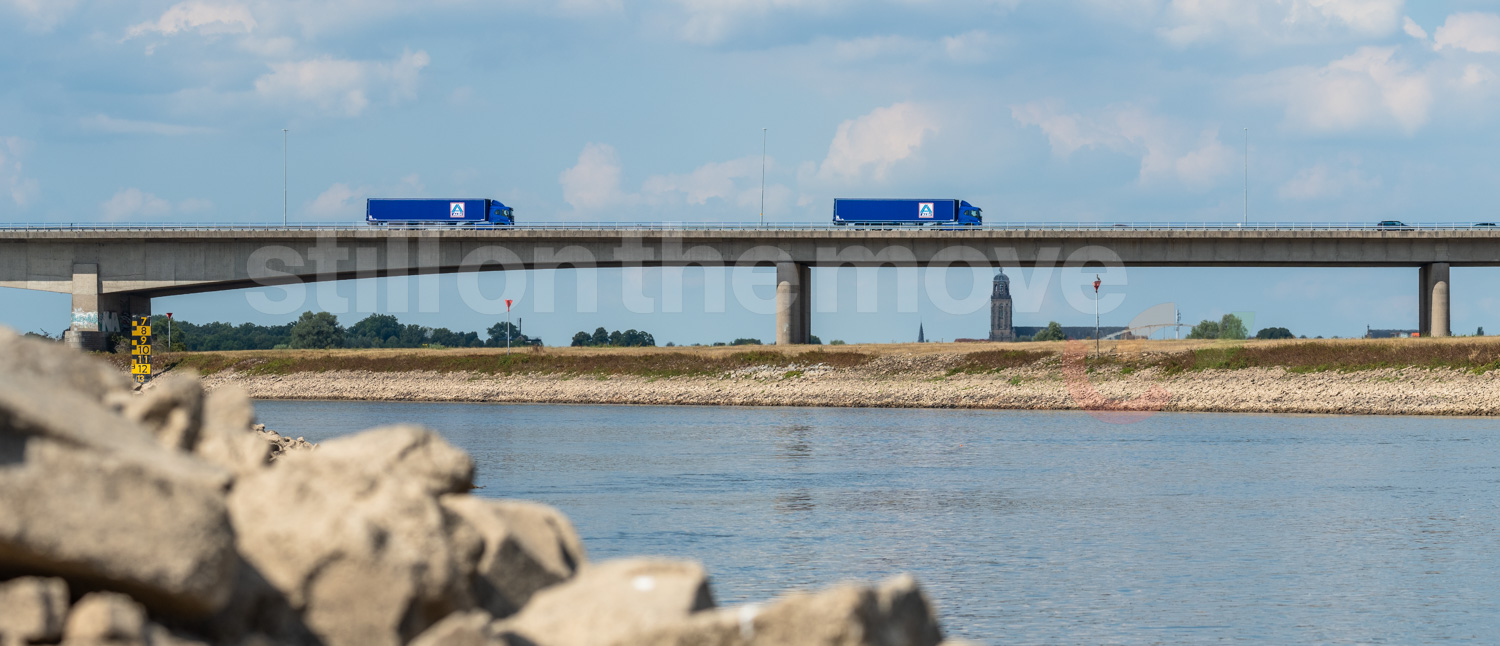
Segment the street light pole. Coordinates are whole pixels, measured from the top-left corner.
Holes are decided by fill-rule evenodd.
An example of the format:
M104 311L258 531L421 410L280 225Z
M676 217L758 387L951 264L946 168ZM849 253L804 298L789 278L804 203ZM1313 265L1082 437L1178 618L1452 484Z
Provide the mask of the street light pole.
M1244 188L1244 225L1248 226L1248 126L1244 130L1244 173L1245 177Z
M761 226L765 225L764 214L765 181L766 167L766 144L767 128L763 127L763 145L762 166L761 199L760 222Z
M284 178L283 205L283 224L284 228L288 226L287 206L288 202L288 189L287 140L288 129L283 128L283 144Z

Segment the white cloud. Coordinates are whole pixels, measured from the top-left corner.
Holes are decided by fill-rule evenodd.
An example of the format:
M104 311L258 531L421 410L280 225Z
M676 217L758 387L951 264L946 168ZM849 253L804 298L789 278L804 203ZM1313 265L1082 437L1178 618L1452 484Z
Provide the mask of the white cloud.
M960 63L982 63L992 59L1002 43L999 37L982 30L975 30L932 40L919 39L896 35L878 35L837 41L832 44L832 58L845 62L859 62L885 59L929 61L938 60Z
M826 157L818 167L817 176L821 179L857 180L866 178L883 180L891 166L912 156L921 146L925 138L939 129L935 118L927 108L913 103L899 103L886 107L878 108L866 115L841 123L831 143Z
M143 134L167 136L206 134L217 132L215 129L201 126L194 126L147 121L120 119L101 114L81 119L79 123L84 128L97 131L120 134Z
M842 0L675 0L684 15L677 30L678 37L690 43L708 45L719 43L729 37L735 28L764 17L775 11L788 10L825 10L835 5L845 4Z
M347 219L353 221L360 221L364 220L365 201L372 197L416 197L425 194L425 188L418 175L413 174L402 178L398 183L379 186L366 185L352 186L346 183L335 183L303 206L302 211L306 214L318 219Z
M343 60L327 57L295 62L271 63L272 72L255 80L255 91L266 100L280 103L297 102L311 104L324 111L351 117L360 115L369 104L371 93L384 90L395 100L413 98L421 69L429 64L430 59L426 52L420 50L414 53L408 50L397 60L389 63Z
M1291 68L1267 76L1267 87L1251 88L1253 94L1272 97L1284 103L1287 121L1294 126L1317 132L1340 132L1394 126L1409 134L1427 124L1433 99L1431 84L1426 74L1413 70L1404 62L1395 58L1395 48L1363 47L1351 55L1320 68Z
M759 180L762 162L759 156L748 156L733 160L707 163L687 174L667 174L650 176L643 184L642 192L651 199L668 198L680 195L688 205L702 205L713 199L721 199L739 206L751 206L757 203L759 192Z
M1393 32L1401 23L1404 0L1170 0L1159 19L1165 24L1157 29L1158 36L1177 46L1217 42L1227 35L1260 42L1316 41L1330 32L1344 32L1362 36L1382 36Z
M254 30L257 24L248 7L234 3L212 3L199 0L191 0L170 6L157 20L140 23L129 28L125 38L131 38L153 33L169 35L190 31L196 31L202 34L248 33Z
M39 193L39 186L36 179L25 177L21 158L27 151L27 144L17 137L0 137L0 189L7 193L16 206L23 208L29 205Z
M120 191L100 205L101 212L106 220L115 221L138 216L149 217L158 217L168 215L173 209L169 202L150 193L144 192L136 188L129 188Z
M1426 30L1419 25L1412 19L1408 16L1403 19L1403 29L1405 33L1413 38L1420 40L1426 40L1428 36Z
M1356 167L1332 168L1325 164L1318 164L1302 170L1278 188L1279 198L1290 200L1311 200L1342 197L1351 192L1372 190L1380 185L1379 179L1368 176Z
M1471 88L1486 84L1494 80L1496 76L1493 72L1483 65L1477 64L1469 64L1465 66L1463 74L1460 77L1458 82L1462 87Z
M1232 169L1236 153L1220 141L1218 130L1213 128L1195 129L1181 126L1166 118L1153 115L1140 108L1131 107L1110 109L1094 116L1066 113L1057 102L1038 102L1012 107L1012 117L1022 124L1036 126L1047 136L1054 155L1063 159L1082 148L1098 148L1141 157L1139 183L1147 184L1174 180L1192 188L1207 188Z
M589 143L582 150L575 165L563 171L559 177L564 199L577 210L593 210L632 202L635 198L622 192L622 169L617 152L612 146L600 143Z
M1500 15L1488 13L1457 13L1449 16L1443 25L1437 28L1434 34L1434 49L1454 48L1477 53L1500 53Z
M6 0L9 5L26 20L28 29L40 32L50 32L69 16L79 4L79 0Z

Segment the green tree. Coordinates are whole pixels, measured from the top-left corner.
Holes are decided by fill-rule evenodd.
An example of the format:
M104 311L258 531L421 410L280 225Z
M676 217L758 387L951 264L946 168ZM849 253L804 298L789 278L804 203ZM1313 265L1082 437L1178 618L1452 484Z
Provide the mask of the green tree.
M1032 339L1034 341L1065 341L1067 338L1059 323L1055 321L1048 322L1047 327L1035 334Z
M402 326L395 316L387 314L373 314L349 327L346 332L346 337L352 345L357 345L361 347L379 347L385 343L386 339L400 336Z
M493 347L504 347L507 343L507 339L513 345L526 345L517 342L524 338L518 327L509 322L502 321L497 323L489 328L487 330L489 345Z
M1222 318L1219 324L1219 333L1218 338L1223 339L1241 340L1246 339L1248 335L1248 331L1242 320L1233 314L1225 314Z
M1203 320L1192 328L1187 336L1188 339L1215 339L1219 338L1220 332L1220 323L1208 320Z
M729 344L733 346L754 345L762 345L761 340L754 338L737 338Z
M344 335L345 331L333 314L326 312L304 312L290 330L290 347L300 349L322 349L343 347Z
M597 327L592 336L590 345L597 346L607 346L610 342L610 336L608 331L602 327Z
M573 336L571 343L571 347L583 347L592 345L592 337L588 332L580 331Z
M1482 326L1479 326L1476 331L1475 336L1485 336L1485 334Z
M1291 339L1296 337L1286 327L1272 327L1270 328L1264 328L1258 331L1255 336L1256 339Z
M815 335L809 335L809 344L816 345L824 345L821 339Z

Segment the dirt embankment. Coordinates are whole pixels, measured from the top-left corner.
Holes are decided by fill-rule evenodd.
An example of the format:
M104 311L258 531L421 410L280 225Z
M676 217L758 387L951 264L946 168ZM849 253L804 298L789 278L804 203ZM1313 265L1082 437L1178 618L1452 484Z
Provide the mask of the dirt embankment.
M492 352L426 351L255 353L198 354L185 363L207 369L207 387L235 384L261 399L300 399L689 405L971 408L1059 410L1474 415L1500 415L1500 344L1483 339L1215 344L1166 343L1106 346L1103 357L1093 358L1082 344L1014 344L898 346L853 346L815 350L742 349L568 350L509 356Z

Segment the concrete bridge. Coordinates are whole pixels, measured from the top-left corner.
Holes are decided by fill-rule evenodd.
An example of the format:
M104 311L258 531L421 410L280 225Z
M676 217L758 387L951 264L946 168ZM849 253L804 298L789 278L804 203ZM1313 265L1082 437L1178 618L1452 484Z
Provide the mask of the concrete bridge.
M603 225L596 224L492 228L206 227L0 226L0 286L71 293L73 317L68 337L74 344L97 349L132 316L150 315L152 297L303 282L477 271L613 267L705 266L776 266L776 343L807 343L811 325L810 268L846 266L972 266L1025 267L1067 265L1262 267L1417 267L1418 327L1424 336L1449 336L1450 267L1500 265L1500 232L1493 226L1429 225L1388 229L1361 226L1083 225L1006 226L956 230L914 228L883 230L813 226L728 227L712 225Z

